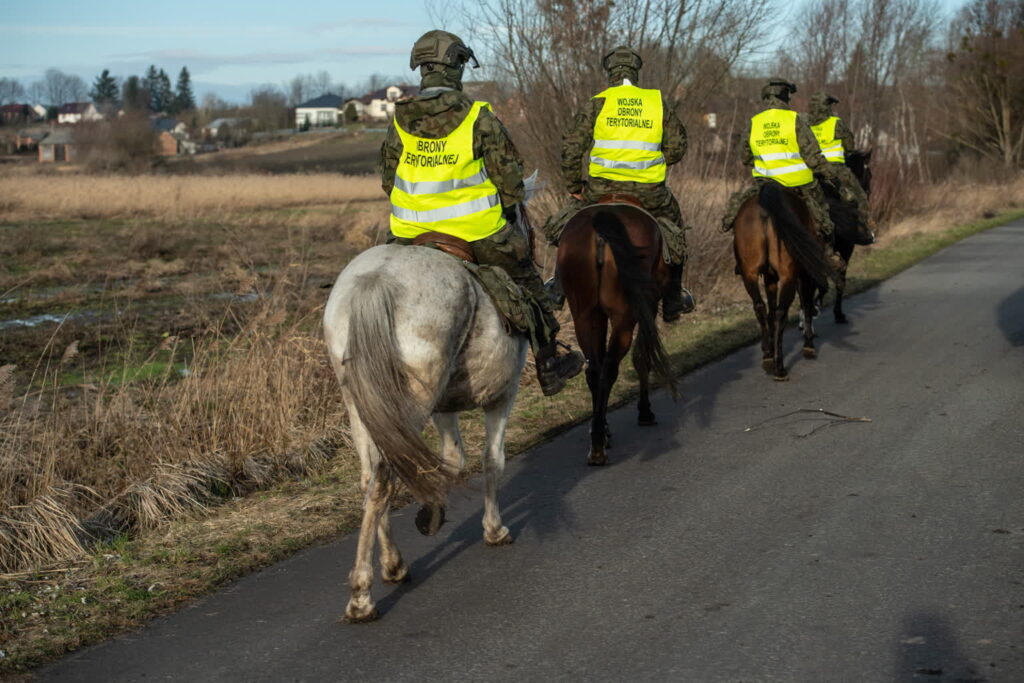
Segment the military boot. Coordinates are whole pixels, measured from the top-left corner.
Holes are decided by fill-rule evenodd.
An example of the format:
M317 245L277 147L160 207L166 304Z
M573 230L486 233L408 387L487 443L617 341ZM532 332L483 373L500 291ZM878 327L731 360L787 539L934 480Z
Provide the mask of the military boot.
M584 357L579 351L571 350L566 346L555 341L551 342L540 349L535 355L538 381L545 396L553 396L562 390L568 380L580 373L584 365ZM557 345L561 345L567 350L567 354L557 355Z
M670 264L669 271L670 278L668 289L663 298L662 305L662 314L664 322L673 322L679 319L682 314L693 312L695 305L695 301L693 296L682 284L684 264Z

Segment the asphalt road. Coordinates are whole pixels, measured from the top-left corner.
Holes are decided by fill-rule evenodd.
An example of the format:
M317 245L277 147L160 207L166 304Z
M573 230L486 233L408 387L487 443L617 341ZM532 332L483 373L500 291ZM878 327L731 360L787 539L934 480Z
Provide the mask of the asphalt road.
M510 462L500 501L516 544L492 549L480 541L480 480L454 493L448 523L435 539L418 536L410 508L394 515L398 541L415 580L399 588L375 586L381 621L355 626L340 622L356 539L348 537L305 551L129 636L72 655L40 673L44 680L320 681L337 680L424 681L1024 681L1024 223L989 231L960 243L849 302L850 326L819 323L820 360L800 359L797 332L789 331L791 382L773 383L761 372L757 350L750 346L686 378L678 405L659 394L654 403L662 425L638 429L633 405L610 416L615 439L611 466L587 469L584 426ZM872 422L833 421L809 412L781 417L800 408L820 408Z

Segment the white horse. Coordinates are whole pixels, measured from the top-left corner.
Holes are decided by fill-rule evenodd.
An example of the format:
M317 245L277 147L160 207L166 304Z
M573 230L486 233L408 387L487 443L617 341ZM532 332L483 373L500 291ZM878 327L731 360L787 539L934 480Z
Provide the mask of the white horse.
M487 435L483 463L485 482L483 537L490 546L512 543L510 532L502 523L497 502L498 482L504 468L504 433L526 357L527 341L523 335L509 336L490 298L471 274L453 257L430 247L383 245L369 249L353 260L340 274L327 303L324 318L324 331L330 358L342 387L356 449L361 460L364 510L354 566L349 575L351 594L344 617L351 622L370 621L378 616L370 591L373 580L372 556L375 536L380 540L381 577L388 582L406 581L409 571L392 537L388 512L396 476L424 506L416 523L424 533L434 533L442 520L446 492L463 467L465 458L458 426L458 412L479 407L484 409ZM423 442L422 430L431 416L441 437L440 457Z

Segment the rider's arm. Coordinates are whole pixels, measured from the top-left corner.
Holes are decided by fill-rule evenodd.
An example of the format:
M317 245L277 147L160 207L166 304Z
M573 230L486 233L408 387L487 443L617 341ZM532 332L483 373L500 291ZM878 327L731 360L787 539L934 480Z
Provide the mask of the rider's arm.
M495 185L498 190L503 206L507 208L525 201L523 162L506 129L497 117L491 111L483 110L476 121L474 131L474 153L477 158L482 158L489 178Z
M751 128L751 123L748 119L738 145L742 164L746 167L752 168L754 164L754 157L753 152L750 146Z
M838 119L836 123L835 132L835 137L842 143L844 151L847 153L851 152L855 150L855 138L852 132L842 119Z
M565 188L569 194L578 194L582 192L584 180L583 169L583 161L593 144L593 133L595 120L603 104L603 99L591 99L576 116L563 133L561 161L562 174Z
M824 157L821 152L820 146L815 135L802 116L798 114L796 120L796 132L800 153L805 163L816 173L831 177L834 173L834 169L830 168L831 164Z
M675 164L682 159L687 150L687 136L685 128L679 118L674 103L665 103L663 119L663 129L662 152L667 165Z
M381 184L384 191L389 197L393 187L397 167L401 158L403 146L400 138L394 126L390 126L382 144L377 169L381 179Z

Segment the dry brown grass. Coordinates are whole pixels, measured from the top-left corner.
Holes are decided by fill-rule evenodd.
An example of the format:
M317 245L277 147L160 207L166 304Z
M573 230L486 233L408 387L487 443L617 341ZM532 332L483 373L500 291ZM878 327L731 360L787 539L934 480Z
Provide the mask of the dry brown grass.
M1 250L47 269L64 269L66 278L80 278L83 271L137 280L126 296L141 296L151 289L189 295L201 290L247 292L255 288L266 295L254 310L224 312L232 332L214 332L191 340L169 337L152 353L167 365L163 377L128 383L115 376L89 386L66 387L56 378L79 354L78 344L45 350L29 392L16 396L14 367L0 367L0 570L8 572L65 561L82 553L90 535L150 529L285 478L318 469L343 441L343 417L318 330L319 302L303 281L312 271L333 277L350 255L383 240L387 213L375 178L330 176L141 177L137 178L35 175L0 179L7 214L62 219L90 216L133 218L107 231L107 242L95 242L99 221L84 221L91 241L82 242L73 255L47 260L50 247L30 222ZM744 297L732 270L731 236L718 229L725 202L739 184L676 175L671 181L687 221L690 256L687 279L705 311ZM943 230L1001 208L1024 204L1024 178L1000 186L955 182L915 191L897 204L901 218L885 228L882 237ZM555 208L557 198L551 189L534 206L535 223ZM214 274L183 280L169 286L164 281L204 269ZM272 262L280 266L269 275L256 272L255 265ZM188 376L178 378L175 360L188 359ZM899 197L902 190L890 187L889 196Z
M72 173L67 175L45 174L10 174L0 177L0 197L4 198L0 210L0 222L7 222L49 219L104 219L146 216L173 219L209 218L211 214L240 212L383 199L378 179L367 176L347 176L332 174L279 175L174 176L170 175L106 176Z

